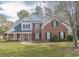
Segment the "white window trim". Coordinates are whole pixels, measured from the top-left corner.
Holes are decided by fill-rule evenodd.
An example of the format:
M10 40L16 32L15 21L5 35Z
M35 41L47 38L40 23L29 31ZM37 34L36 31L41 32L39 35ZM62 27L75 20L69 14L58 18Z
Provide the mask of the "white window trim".
M56 20L53 20L53 27L57 27L57 25Z
M35 39L38 39L36 40L40 39L40 34L41 33L37 32L35 34ZM37 35L38 33L38 37L36 37Z
M22 24L22 30L29 30L31 29L27 27L26 29L26 25L28 26L29 24ZM25 28L23 28L23 25L25 25Z
M30 23L22 22L21 25L21 30L32 30L32 25ZM30 27L31 28L25 29L23 28L23 24L27 25L26 24L28 25L29 23Z
M65 36L64 32L60 32L60 38L63 39L64 39L64 34Z
M46 34L48 41L50 38L50 34L51 36L50 32L47 32L47 36Z

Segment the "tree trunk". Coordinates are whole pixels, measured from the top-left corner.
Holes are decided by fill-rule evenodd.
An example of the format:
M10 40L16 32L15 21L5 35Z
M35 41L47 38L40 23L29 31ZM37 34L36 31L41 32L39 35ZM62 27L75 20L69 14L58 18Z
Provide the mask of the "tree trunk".
M79 47L78 46L77 42L78 38L77 33L77 19L78 21L77 16L77 2L73 3L75 4L74 7L75 5L75 10L73 11L72 9L72 26L73 38L75 48ZM74 13L74 11L75 11L75 12Z
M75 48L77 48L78 47L77 42L77 35L75 31L73 31L73 39Z
M77 34L77 27L75 22L72 27L72 31L73 37L74 47L77 48L78 47L77 42L78 39Z

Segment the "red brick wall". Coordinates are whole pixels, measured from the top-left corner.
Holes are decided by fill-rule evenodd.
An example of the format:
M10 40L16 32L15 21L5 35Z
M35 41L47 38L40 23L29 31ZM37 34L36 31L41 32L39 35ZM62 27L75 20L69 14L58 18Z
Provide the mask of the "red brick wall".
M41 28L37 29L35 29L35 24L33 24L32 30L33 28L32 33L32 38L34 41L34 34L37 32L41 33ZM43 24L41 23L40 23L41 25Z
M53 35L59 35L59 31L60 33L61 31L66 33L64 34L67 35L68 31L66 27L62 24L59 24L57 28L56 27L52 27L52 22L50 22L43 28L42 29L42 33L41 38L42 36L42 41L47 41L49 40L46 40L45 35L46 32L52 32Z

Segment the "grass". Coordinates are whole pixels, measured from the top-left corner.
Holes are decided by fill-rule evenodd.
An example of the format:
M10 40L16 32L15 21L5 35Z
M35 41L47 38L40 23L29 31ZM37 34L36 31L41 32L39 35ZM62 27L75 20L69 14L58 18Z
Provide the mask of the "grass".
M20 44L20 42L3 42L5 43L0 43L0 56L5 56L9 57L7 56L13 57L13 56L17 57L21 56L19 57L41 57L39 56L44 57L53 57L53 56L55 57L58 56L56 57L60 56L58 57L64 56L62 57L67 56L79 56L79 50L70 49L72 45L72 43L70 42L64 42L50 43L36 43L24 44Z

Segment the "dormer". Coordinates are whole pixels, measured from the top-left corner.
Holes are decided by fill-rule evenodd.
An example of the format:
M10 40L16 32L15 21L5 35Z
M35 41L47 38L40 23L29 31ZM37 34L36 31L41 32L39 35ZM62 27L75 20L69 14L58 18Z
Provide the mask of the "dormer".
M21 30L32 30L32 23L30 22L21 22Z

